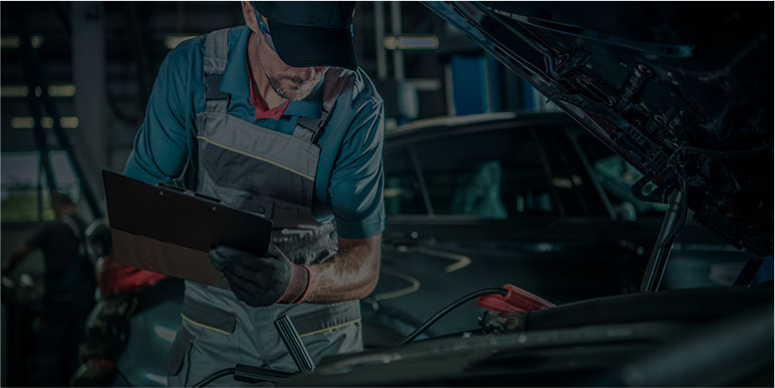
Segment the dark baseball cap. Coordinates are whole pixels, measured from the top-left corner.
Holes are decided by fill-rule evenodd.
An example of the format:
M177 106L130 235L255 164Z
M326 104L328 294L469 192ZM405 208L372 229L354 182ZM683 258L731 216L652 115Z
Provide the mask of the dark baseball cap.
M355 2L312 1L284 1L270 2L256 1L252 3L257 11L267 19L272 41L279 56L286 64L295 67L331 66L354 70L358 67L353 39L352 20Z

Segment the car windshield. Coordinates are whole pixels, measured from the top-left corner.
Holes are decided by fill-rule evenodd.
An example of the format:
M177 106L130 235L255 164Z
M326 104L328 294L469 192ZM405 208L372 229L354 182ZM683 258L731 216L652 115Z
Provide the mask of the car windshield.
M599 216L630 220L664 211L664 205L647 203L635 198L628 189L642 175L620 157L605 149L586 152L582 150L592 138L576 126L537 125L523 128L515 122L492 130L492 124L481 123L437 137L425 137L417 140L401 141L401 146L389 147L385 153L386 186L385 201L387 213L397 215L435 215L464 216L493 220L504 220L527 215L580 216Z

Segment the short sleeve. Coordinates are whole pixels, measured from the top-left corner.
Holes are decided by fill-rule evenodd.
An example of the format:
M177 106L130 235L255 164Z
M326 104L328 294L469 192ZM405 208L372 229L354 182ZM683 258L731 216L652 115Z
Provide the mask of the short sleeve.
M384 180L383 157L384 123L384 110L382 101L377 98L371 98L365 103L355 116L342 143L341 151L334 165L329 190L332 211L336 221L339 235L346 238L363 238L379 234L384 230L384 205L383 196Z
M165 182L180 175L187 161L189 142L187 135L187 127L191 125L189 104L185 104L188 87L186 56L173 51L166 57L159 70L147 107L145 118L135 138L133 149L125 168L124 175L151 184L161 181Z

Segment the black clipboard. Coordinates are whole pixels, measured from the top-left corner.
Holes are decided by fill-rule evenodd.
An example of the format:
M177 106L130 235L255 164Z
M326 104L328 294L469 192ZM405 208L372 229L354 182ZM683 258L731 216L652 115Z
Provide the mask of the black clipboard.
M113 255L119 263L197 282L228 288L221 274L210 264L208 251L218 245L227 245L263 257L268 254L271 238L272 222L257 214L247 212L224 204L217 199L162 184L154 186L103 169L103 177L110 225L113 239Z

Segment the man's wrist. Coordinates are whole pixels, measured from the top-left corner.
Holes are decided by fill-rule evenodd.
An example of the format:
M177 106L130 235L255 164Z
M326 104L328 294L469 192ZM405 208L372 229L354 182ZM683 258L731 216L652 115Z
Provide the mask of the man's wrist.
M291 270L291 274L288 286L282 296L278 299L277 303L290 304L298 304L302 302L306 296L309 288L310 280L310 270L304 265L292 264Z

